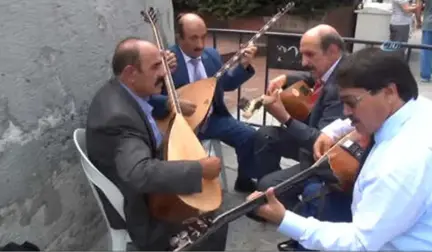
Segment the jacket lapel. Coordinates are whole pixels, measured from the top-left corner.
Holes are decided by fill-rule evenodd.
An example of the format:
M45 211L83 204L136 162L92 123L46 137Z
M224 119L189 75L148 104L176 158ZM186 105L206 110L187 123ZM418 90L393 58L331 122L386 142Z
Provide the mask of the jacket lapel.
M205 49L202 55L202 60L206 73L207 77L212 77L212 75L217 71L214 71L214 66L212 60L209 56Z
M150 138L153 151L157 149L156 139L152 128L146 114L142 111L142 109L136 100L129 94L127 90L124 89L118 81L117 79L113 78L112 80L112 84L114 87L122 96L126 100L132 105L135 111L137 111L137 112L141 119L144 123L144 125L149 133Z
M185 60L181 51L178 45L176 45L172 47L172 49L175 54L177 58L177 68L173 74L174 80L176 81L175 85L181 85L190 83L188 71Z

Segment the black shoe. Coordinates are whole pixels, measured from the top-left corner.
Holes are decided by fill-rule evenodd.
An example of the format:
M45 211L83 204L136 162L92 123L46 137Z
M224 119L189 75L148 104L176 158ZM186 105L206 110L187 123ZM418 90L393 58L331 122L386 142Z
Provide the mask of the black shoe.
M285 241L278 244L277 245L278 250L281 251L297 251L299 243L296 241L291 239L286 241Z
M237 178L234 186L234 190L241 193L251 193L255 191L256 191L256 183L252 180L248 178Z

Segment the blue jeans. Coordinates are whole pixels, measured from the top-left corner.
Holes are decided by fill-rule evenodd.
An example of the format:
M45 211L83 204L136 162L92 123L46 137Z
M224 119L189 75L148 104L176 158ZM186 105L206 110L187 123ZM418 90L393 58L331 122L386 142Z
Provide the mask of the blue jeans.
M432 50L428 50L424 49L422 50L421 51L420 72L421 79L430 80L431 76ZM422 44L431 45L432 45L432 31L428 30L423 30L422 33Z
M351 222L352 220L351 206L352 200L352 193L346 193L335 191L333 191L324 196L324 202L321 202L321 198L319 197L305 203L300 209L299 214L305 217L309 217L311 216L321 221L338 222ZM303 200L316 194L322 189L322 184L317 182L313 182L305 186L302 196ZM296 244L295 251L304 251L308 249L303 248L300 244ZM321 209L321 212L319 212L320 208L320 204L324 204Z
M253 143L256 131L255 129L248 125L235 119L231 115L221 116L216 114L212 114L209 119L206 130L202 133L198 134L199 139L217 139L234 148L236 152L238 164L238 178L256 178L256 173L253 169Z

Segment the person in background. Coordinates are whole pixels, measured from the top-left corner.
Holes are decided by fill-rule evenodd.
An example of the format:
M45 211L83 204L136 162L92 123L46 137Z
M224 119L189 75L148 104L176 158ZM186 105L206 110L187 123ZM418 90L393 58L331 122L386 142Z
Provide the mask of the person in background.
M432 46L432 0L425 0L424 3L423 19L421 28L422 30L422 39L421 44L428 45ZM422 49L420 57L420 75L422 83L430 83L431 79L432 59L432 50Z
M389 25L390 33L390 40L393 41L404 42L404 43L408 42L410 31L412 25L413 19L413 13L417 18L418 21L420 18L417 10L421 7L415 4L410 4L409 0L392 0L392 12L390 20L390 27ZM399 52L400 52L401 57L404 57L405 48L401 48Z

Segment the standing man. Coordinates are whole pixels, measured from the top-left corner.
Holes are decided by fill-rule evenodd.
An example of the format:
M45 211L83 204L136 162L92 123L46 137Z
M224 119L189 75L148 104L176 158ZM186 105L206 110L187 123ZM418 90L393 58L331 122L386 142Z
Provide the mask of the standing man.
M420 7L415 4L411 5L409 0L392 0L392 12L391 16L389 30L390 28L390 40L393 41L404 42L404 43L408 42L409 36L410 31L413 20L413 12L417 18L418 21L419 19L417 10ZM404 57L405 48L400 48L401 57Z
M344 114L349 117L358 132L372 137L371 149L357 177L353 191L352 213L353 217L352 221L343 223L323 222L311 217L305 218L285 209L275 196L272 187L266 193L269 203L258 210L259 215L278 225L278 231L296 240L307 249L326 251L428 251L432 250L432 151L431 134L432 121L429 115L432 105L430 100L418 96L418 87L407 63L395 54L382 51L377 48L367 48L356 52L345 60L338 69L337 82L340 88L340 97L344 104ZM249 199L262 193L258 192L250 195ZM342 122L341 127L345 127Z
M156 46L152 43L135 38L127 38L117 45L112 61L112 66L114 77L110 80L97 92L90 105L87 121L86 138L88 155L92 163L111 181L118 187L124 197L125 222L119 215L106 198L104 194L99 192L111 227L115 229L127 229L134 246L137 250L154 251L168 250L170 237L178 232L179 226L154 218L149 211L148 198L149 194L191 194L201 192L202 179L213 179L219 177L220 167L220 160L214 157L206 158L196 161L162 161L163 152L161 135L152 115L152 107L148 102L150 96L161 92L164 77L166 73L163 66L161 54ZM227 227L224 227L198 250L220 251L225 249Z
M253 150L252 145L255 133L255 129L233 118L227 108L224 102L224 92L232 91L238 88L254 75L255 71L251 64L257 50L256 46L249 46L243 49L243 55L238 65L224 75L218 80L214 96L213 102L210 108L209 117L205 120L202 128L198 135L200 139L217 139L235 148L237 156L238 166L238 175L235 185L235 190L241 192L253 192L256 188L255 184L251 179L256 177L256 173L252 169ZM179 16L176 21L177 28L176 29L178 43L169 49L176 55L178 64L172 75L175 86L179 88L190 83L203 79L211 77L222 67L223 63L220 55L215 48L205 47L207 35L207 28L203 19L198 15L191 13L187 13ZM168 101L165 88L162 92L163 95L153 96L152 103L155 108L154 115L159 118L163 118L169 114L167 103ZM194 112L194 104L188 104L188 101L183 101L182 110L190 114Z
M425 0L425 6L423 14L422 35L422 44L428 45L432 45L432 0ZM430 50L423 49L421 50L420 73L421 81L426 83L430 83L431 79L432 59L432 51Z

